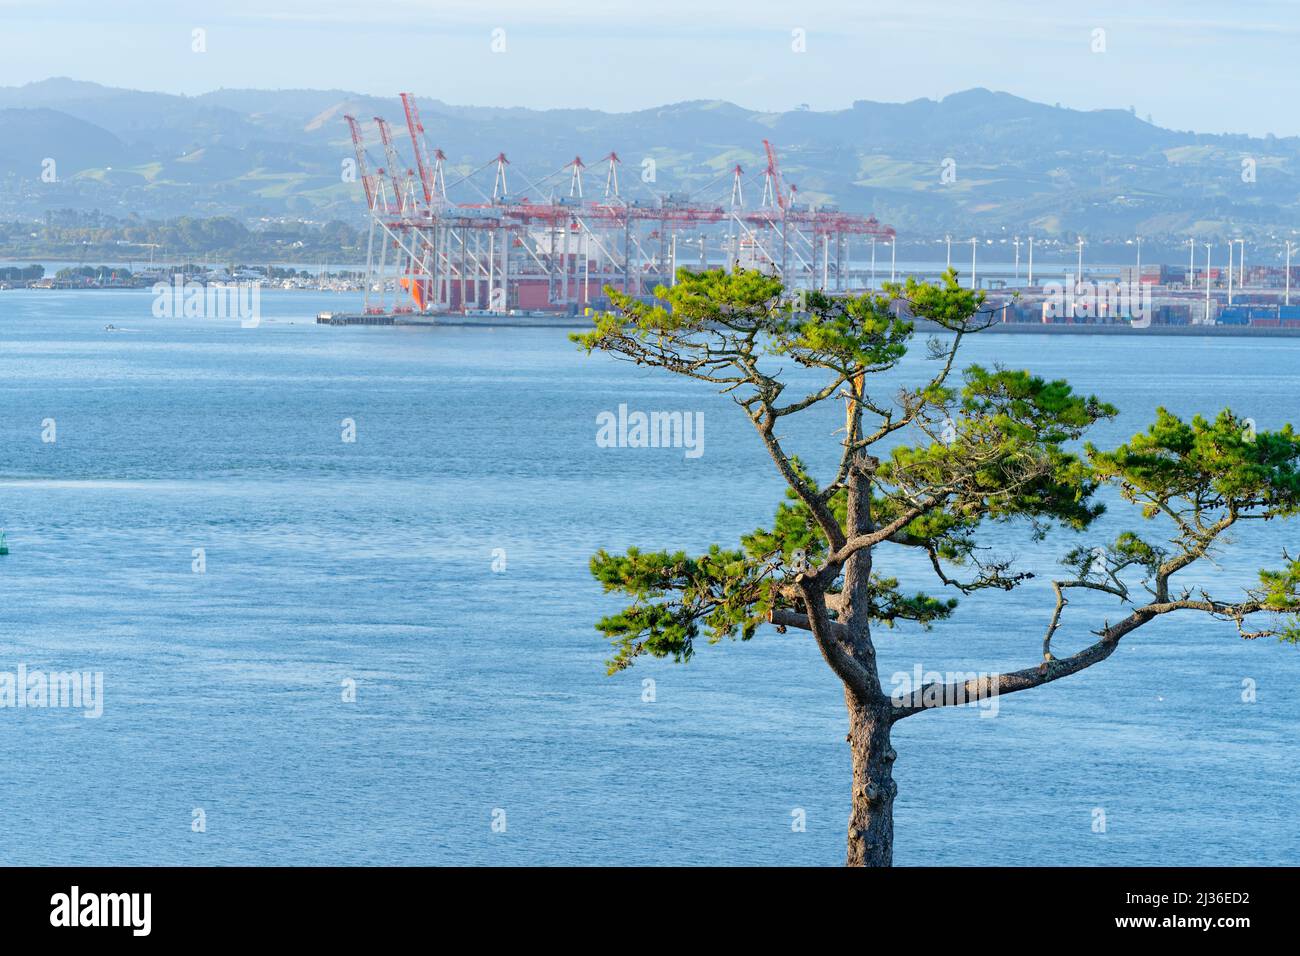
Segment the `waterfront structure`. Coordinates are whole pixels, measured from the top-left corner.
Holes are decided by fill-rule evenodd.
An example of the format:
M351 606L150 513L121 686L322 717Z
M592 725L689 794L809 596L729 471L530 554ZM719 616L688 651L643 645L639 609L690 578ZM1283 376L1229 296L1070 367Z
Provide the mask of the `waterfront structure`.
M672 285L677 265L754 269L780 276L788 287L848 291L862 284L850 265L854 242L894 241L894 230L873 217L848 214L828 204L801 204L796 186L783 178L775 146L763 140L765 166L750 178L739 165L695 193L657 190L644 162L641 176L632 177L638 196L620 185L621 158L612 150L600 161L595 179L580 155L535 182L513 168L503 152L462 175L449 175L445 151L429 147L414 97L403 92L401 99L414 164L405 169L390 125L381 116L372 120L384 158L381 166L371 160L362 123L347 115L359 180L369 216L365 314L550 312L573 313L602 302L605 285L636 296L650 296L657 285Z

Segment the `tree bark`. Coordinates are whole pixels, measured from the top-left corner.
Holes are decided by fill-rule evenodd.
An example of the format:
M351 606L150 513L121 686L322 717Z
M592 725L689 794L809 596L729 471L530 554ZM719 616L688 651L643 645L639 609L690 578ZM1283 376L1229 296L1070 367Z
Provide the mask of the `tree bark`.
M846 690L850 727L848 738L852 757L852 797L848 831L847 866L892 867L893 825L893 803L897 790L892 774L895 755L890 740L892 722L887 703L870 703L859 698L850 690Z
M846 865L853 866L892 866L893 821L892 804L896 788L892 778L893 751L889 742L892 719L889 700L883 693L878 676L870 628L870 583L874 549L865 548L853 554L845 564L840 616L854 656L869 676L861 687L846 685L845 694L849 715L849 735L852 763L852 794ZM847 520L850 537L872 532L874 524L871 512L871 476L879 462L869 455L859 455L851 467L848 480Z

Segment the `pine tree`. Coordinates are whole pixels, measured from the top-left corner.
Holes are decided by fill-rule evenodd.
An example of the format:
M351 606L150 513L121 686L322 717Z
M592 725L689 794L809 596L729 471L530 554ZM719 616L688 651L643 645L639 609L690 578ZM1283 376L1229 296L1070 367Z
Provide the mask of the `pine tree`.
M1254 521L1290 517L1300 508L1300 440L1290 428L1264 433L1231 412L1186 422L1162 408L1150 429L1111 451L1080 443L1092 425L1117 413L1111 405L1025 371L955 365L963 340L994 322L981 293L960 287L952 270L936 285L909 280L874 294L835 298L813 291L789 297L779 280L753 271L680 273L676 286L655 290L660 306L607 289L614 307L575 341L585 348L708 383L731 396L750 421L787 488L771 525L741 536L737 547L712 546L705 554L629 549L623 555L598 552L590 570L606 591L626 594L632 603L596 624L612 644L611 674L647 655L690 661L698 640L751 639L764 626L807 630L845 690L852 769L847 864L891 866L894 798L892 727L899 721L931 710L1038 687L1104 662L1130 632L1165 615L1195 612L1235 624L1242 637L1300 640L1300 562L1283 553L1278 569L1259 572L1259 586L1229 598L1176 585L1176 574L1211 557L1229 529ZM1086 535L1104 507L1097 499L1101 486L1110 486L1142 516L1138 529L1069 550L1037 663L1014 672L917 688L900 696L883 688L872 638L873 627L909 623L929 629L954 615L958 600L906 589L889 572L890 551L909 548L926 558L938 584L952 594L1012 590L1033 574L989 557L980 537L990 522L1020 522L1039 540L1055 528ZM781 422L828 402L844 402L847 420L835 473L821 484L783 444ZM1095 642L1061 657L1053 649L1071 591L1098 591L1119 603L1118 620L1096 621ZM947 331L927 342L935 374L885 400L877 376L896 367L911 346L918 317ZM821 373L817 389L793 396L778 366L792 364ZM1269 619L1251 630L1256 614Z

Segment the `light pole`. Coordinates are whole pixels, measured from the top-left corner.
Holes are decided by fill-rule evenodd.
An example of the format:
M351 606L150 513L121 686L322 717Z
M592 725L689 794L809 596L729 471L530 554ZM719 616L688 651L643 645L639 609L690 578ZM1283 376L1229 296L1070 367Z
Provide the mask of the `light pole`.
M951 241L952 243L951 235L947 235L945 238L947 246L947 255L946 268L951 268Z
M1239 279L1238 286L1244 294L1246 286L1246 276L1244 266L1244 238L1240 238L1236 240L1240 245L1240 254L1238 258L1239 264Z
M876 241L873 235L871 242L871 268L870 277L871 287L874 292L876 285Z
M1018 282L1019 275L1020 251L1020 240L1018 235L1016 235L1013 240L1015 249L1015 278Z
M1234 276L1233 269L1233 258L1234 260L1233 248L1235 240L1230 239L1228 243L1229 249L1228 278L1227 301L1228 305L1232 305L1233 299L1233 280Z
M1137 282L1141 284L1141 251L1142 237L1137 235L1136 240L1137 247L1136 262Z
M1194 289L1194 277L1195 273L1194 264L1195 242L1194 238L1189 238L1189 262L1188 279L1189 289Z
M1205 313L1204 324L1210 324L1211 308L1210 259L1211 255L1212 243L1206 242L1205 290L1206 291L1205 306Z
M1033 273L1033 246L1034 240L1032 235L1028 237L1028 271L1027 282L1030 287L1034 286Z
M1289 297L1291 278L1291 259L1292 245L1289 239L1286 242L1286 273L1285 280L1286 284L1285 299L1285 305L1290 306Z
M1081 235L1078 239L1078 270L1076 282L1076 286L1083 281L1083 250L1084 240Z
M971 288L973 291L976 287L976 256L977 238L973 236L971 240L972 248Z
M891 237L891 276L890 280L891 284L895 282L896 270L896 235Z

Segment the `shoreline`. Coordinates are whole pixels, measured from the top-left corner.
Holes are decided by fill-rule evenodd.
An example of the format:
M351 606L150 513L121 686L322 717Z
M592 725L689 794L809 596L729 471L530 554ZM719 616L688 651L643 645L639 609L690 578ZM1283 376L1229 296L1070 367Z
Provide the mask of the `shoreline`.
M1300 328L1223 325L1153 325L1143 328L1121 325L998 323L981 330L981 333L1036 335L1103 335L1121 336L1285 338L1300 337ZM333 326L448 328L526 328L591 329L592 323L588 316L547 316L541 315L495 316L453 315L449 316L368 316L360 314L329 313L316 315L315 324ZM939 325L923 320L914 320L917 333L940 334L950 331Z
M980 331L987 333L1021 335L1086 335L1190 337L1291 338L1300 337L1300 328L1218 324L1212 325L1152 325L1142 328L1118 324L998 322ZM532 314L515 316L452 315L369 316L357 313L317 313L314 318L315 324L337 326L456 328L529 328L590 329L592 320L586 316ZM7 288L0 287L0 292L39 291L113 292L118 291L143 291L140 287L117 287L54 289L11 286ZM336 290L305 287L271 288L265 291L301 294L344 295L355 290ZM949 331L941 326L924 320L914 319L916 332L939 334ZM310 323L314 317L305 314L302 321Z
M1126 325L1098 325L1059 323L1044 324L1028 323L998 323L980 331L1005 334L1052 335L1068 334L1129 336L1138 337L1146 335L1195 337L1199 336L1222 337L1300 337L1300 328L1247 326L1243 325L1153 325L1143 328L1136 328ZM916 331L939 332L949 331L931 322L916 321Z

